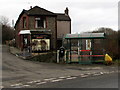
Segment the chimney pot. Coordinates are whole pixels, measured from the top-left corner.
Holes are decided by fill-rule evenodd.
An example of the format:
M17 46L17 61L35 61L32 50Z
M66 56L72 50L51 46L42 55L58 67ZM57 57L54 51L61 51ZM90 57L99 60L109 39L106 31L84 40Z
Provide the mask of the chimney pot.
M30 6L30 9L32 9L32 6Z
M68 7L67 6L64 12L65 12L65 15L68 15L69 13Z

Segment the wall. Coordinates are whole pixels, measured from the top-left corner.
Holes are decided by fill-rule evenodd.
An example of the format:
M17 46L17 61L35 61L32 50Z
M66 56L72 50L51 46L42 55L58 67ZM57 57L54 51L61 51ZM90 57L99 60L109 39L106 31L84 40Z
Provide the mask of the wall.
M63 36L64 35L65 35L71 32L71 22L69 21L57 21L57 38L62 38Z
M35 17L37 16L29 16L28 23L28 29L33 30L51 30L52 33L51 38L51 45L50 45L52 50L55 49L56 49L56 17L48 16L46 16L46 28L35 28Z

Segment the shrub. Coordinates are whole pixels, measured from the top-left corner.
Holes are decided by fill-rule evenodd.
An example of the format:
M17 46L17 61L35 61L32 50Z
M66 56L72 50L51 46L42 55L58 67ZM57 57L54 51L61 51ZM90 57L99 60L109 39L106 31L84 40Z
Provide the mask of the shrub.
M52 52L46 52L48 53L43 53L39 55L35 56L29 60L34 61L44 62L51 63L56 63L56 53Z

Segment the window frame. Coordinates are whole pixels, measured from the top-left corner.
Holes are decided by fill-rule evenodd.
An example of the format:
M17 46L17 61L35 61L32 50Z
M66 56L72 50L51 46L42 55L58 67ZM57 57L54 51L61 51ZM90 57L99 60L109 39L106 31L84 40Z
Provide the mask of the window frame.
M22 23L23 29L25 29L27 28L27 17L23 17L23 25Z
M45 17L37 16L39 17L35 17L35 28L46 28L46 18ZM40 20L42 21L40 22L39 23L40 24L42 22L42 25L38 26L38 22Z

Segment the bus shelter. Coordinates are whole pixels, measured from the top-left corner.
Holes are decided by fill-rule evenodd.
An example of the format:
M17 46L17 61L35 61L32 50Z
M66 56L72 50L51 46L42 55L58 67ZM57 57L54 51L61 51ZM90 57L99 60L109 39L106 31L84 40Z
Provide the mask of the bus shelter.
M64 37L63 44L64 48L65 46L66 51L65 58L65 62L67 63L78 62L80 64L90 64L95 62L104 61L105 52L104 45L105 34L103 33L83 33L81 34L68 34Z

